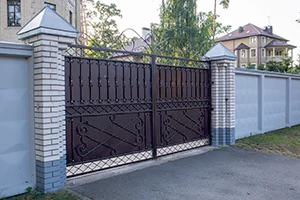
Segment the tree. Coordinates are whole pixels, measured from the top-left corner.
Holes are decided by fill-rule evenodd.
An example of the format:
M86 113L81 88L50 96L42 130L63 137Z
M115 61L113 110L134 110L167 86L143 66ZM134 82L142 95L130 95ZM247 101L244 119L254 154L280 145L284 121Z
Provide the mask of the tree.
M87 36L89 35L88 22L87 24L86 14L88 10L88 6L89 8L93 3L94 5L94 0L80 0L80 25L81 23L80 32L80 36L81 44L85 44L84 45L88 44L88 40Z
M299 74L300 72L300 54L298 54L297 63L299 64L296 64L292 67L289 68L288 72L294 74Z
M255 65L250 63L251 62L248 62L247 69L255 69Z
M86 14L86 19L89 32L88 41L89 39L88 46L101 47L115 49L122 49L127 42L125 35L120 35L117 23L116 22L116 18L122 18L121 10L117 8L116 4L107 4L101 3L98 1L94 4L94 8Z
M212 36L213 33L212 28L214 16L212 12L206 13L202 12L198 13L195 12L196 6L196 2L193 0L162 0L162 4L160 12L160 23L155 30L155 52L165 55L179 57L198 59L202 56L211 48L213 43ZM224 26L220 23L216 23L216 31L219 33L230 30L230 26Z
M214 0L214 13L213 28L213 41L215 41L216 29L216 21L217 15L216 11L217 7L217 0ZM220 5L222 5L224 9L228 9L229 7L230 0L221 0L220 3Z
M269 60L271 61L267 62L267 71L271 71L283 73L287 73L291 67L292 66L292 62L293 62L291 57L289 57L287 52L285 50L282 54L283 57L281 62L278 62L274 60Z
M266 70L264 65L261 63L257 66L258 71L259 70Z

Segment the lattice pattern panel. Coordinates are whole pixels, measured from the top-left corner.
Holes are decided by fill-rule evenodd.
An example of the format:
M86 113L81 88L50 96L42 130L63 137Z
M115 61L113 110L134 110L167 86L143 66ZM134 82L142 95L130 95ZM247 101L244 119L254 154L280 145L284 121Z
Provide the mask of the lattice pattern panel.
M85 162L87 163L78 164L67 166L67 176L70 177L88 173L110 168L120 166L127 164L150 159L152 158L152 151L144 151L146 152L142 152L131 154L105 159L97 161Z
M196 148L199 147L206 146L210 144L210 143L209 139L201 139L203 140L191 141L193 142L184 143L176 145L173 145L168 147L158 148L157 151L157 156L162 156L166 155L183 151Z

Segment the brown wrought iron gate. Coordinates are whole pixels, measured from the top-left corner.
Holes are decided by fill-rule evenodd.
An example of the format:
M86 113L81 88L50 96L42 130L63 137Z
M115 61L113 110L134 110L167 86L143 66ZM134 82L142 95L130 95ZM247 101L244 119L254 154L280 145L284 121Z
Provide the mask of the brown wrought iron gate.
M67 145L67 173L69 177L152 158L210 144L210 77L209 62L144 54L126 53L119 51L72 45L68 51L69 55L65 57L66 91L66 123Z

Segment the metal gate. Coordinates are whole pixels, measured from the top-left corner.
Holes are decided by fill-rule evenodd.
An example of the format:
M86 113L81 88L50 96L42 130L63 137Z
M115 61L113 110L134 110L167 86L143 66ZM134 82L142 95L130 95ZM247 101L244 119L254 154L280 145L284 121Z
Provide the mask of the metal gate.
M66 90L66 122L67 144L67 176L73 176L140 161L150 159L169 154L210 144L210 71L208 62L204 61L176 58L147 54L143 54L105 49L94 48L83 46L73 45L68 49L68 54L65 58Z

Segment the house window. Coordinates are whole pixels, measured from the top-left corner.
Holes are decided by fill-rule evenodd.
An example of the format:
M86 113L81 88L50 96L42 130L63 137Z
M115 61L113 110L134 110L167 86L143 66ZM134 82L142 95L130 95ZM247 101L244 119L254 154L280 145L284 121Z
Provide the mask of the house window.
M73 18L73 14L70 10L69 12L69 22L72 26Z
M8 21L8 26L21 26L21 11L20 0L7 0L7 5Z
M255 68L253 69L257 69L257 67L256 63L251 63L251 67L252 66Z
M265 44L266 42L266 37L262 37L261 40L262 38L262 43Z
M262 54L261 52L262 57L265 57L266 56L266 52L264 48L262 48Z
M256 49L251 49L250 55L252 56L250 57L256 57Z
M241 64L241 68L246 68L247 65L245 64Z
M55 11L56 11L56 5L54 4L49 3L45 2L44 4L45 8L47 6L51 9Z
M242 58L246 58L247 56L246 50L244 49L242 49L241 52L241 56Z
M251 37L250 39L252 44L256 44L257 40L257 38L255 37Z

